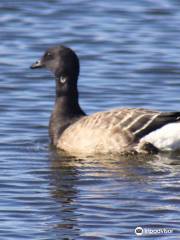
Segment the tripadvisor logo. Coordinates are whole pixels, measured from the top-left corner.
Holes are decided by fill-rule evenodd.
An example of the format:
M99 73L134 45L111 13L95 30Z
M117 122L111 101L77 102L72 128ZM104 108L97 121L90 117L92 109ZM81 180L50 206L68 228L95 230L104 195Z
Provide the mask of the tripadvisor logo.
M135 233L137 236L148 235L155 235L168 234L172 234L174 230L169 228L156 228L152 229L148 228L143 228L139 226L140 227L136 227L135 229Z
M143 228L141 227L136 227L135 230L135 234L138 236L142 236L143 234Z

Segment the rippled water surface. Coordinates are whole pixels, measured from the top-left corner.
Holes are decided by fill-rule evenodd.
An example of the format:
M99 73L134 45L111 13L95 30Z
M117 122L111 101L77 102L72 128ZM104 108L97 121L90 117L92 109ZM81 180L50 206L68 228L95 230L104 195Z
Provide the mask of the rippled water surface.
M49 146L48 137L48 122L54 99L54 81L50 73L46 71L33 71L28 68L34 61L38 59L47 47L58 44L64 44L74 49L80 57L81 65L81 73L79 81L80 101L83 108L88 113L121 106L144 107L166 111L171 110L180 110L180 2L176 0L120 0L105 1L101 0L92 1L84 0L40 0L20 1L0 0L0 7L0 143L0 159L1 163L0 186L0 239L7 240L31 239L36 240L83 239L137 239L134 231L135 227L140 226L144 228L171 228L174 232L168 235L146 236L155 239L178 239L180 235L180 176L180 154L163 155L145 158L107 157L107 159L100 157L84 159L74 159L63 155Z

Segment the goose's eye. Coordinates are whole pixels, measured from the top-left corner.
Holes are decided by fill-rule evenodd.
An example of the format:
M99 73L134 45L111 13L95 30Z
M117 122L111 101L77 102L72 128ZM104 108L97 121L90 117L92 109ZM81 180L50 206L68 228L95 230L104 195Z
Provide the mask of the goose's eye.
M60 76L60 81L61 83L65 83L66 81L66 77L64 76Z

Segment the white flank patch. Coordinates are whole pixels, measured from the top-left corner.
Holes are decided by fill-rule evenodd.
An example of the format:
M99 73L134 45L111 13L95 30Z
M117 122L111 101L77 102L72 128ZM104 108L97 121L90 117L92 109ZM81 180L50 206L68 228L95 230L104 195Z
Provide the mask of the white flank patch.
M140 141L144 141L152 143L154 146L161 150L166 151L180 150L180 122L176 123L171 123L164 126L150 133L141 139Z

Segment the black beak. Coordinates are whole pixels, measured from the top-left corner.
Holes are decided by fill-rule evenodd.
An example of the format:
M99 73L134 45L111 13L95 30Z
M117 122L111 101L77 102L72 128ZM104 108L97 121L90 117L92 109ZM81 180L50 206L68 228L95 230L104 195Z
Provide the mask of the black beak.
M32 64L30 68L33 69L38 68L42 68L43 66L42 62L43 61L40 60L36 61L36 62Z

